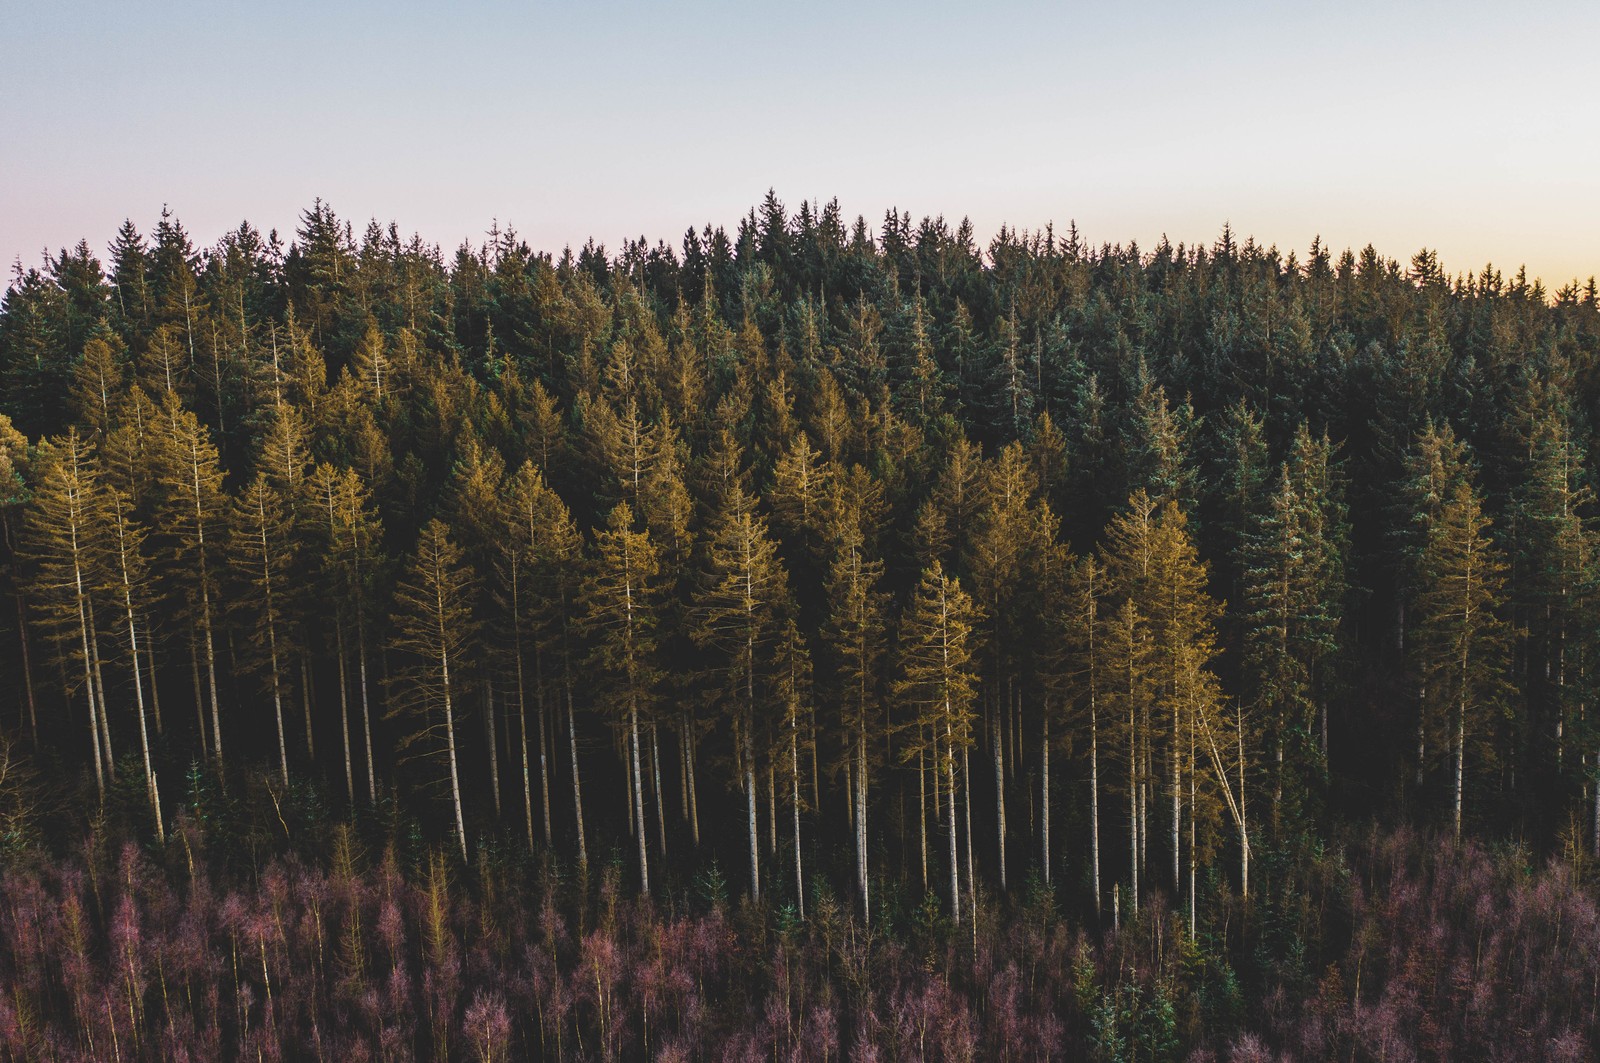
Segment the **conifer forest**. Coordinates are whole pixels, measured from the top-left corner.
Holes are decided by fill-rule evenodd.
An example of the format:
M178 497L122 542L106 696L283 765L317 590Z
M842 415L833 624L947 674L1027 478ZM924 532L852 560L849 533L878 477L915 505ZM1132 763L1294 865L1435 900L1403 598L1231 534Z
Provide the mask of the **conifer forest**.
M0 313L0 1060L1310 1060L1591 1059L1600 1049L1600 304L1594 279L1551 290L1523 274L1323 245L1283 252L1224 227L1210 246L1091 244L1076 229L1002 230L988 244L941 218L849 218L837 202L785 205L771 192L734 227L550 253L499 226L453 253L314 203L288 235L243 225L202 248L171 213L15 267Z

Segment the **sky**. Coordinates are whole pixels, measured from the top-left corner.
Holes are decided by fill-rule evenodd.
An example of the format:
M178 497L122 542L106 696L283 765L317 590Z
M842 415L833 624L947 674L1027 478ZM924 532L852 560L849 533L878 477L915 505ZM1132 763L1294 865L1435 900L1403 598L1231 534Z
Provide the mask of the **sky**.
M148 233L167 205L201 246L245 220L290 239L300 214L319 196L360 231L371 217L451 249L509 223L537 250L642 237L678 244L688 226L733 225L772 188L787 205L832 199L875 226L886 210L971 219L978 233L1074 222L1091 242L1212 243L1223 226L1302 255L1316 235L1336 250L1368 244L1401 261L1427 246L1451 273L1523 266L1551 287L1600 273L1600 20L1591 3L1289 2L830 3L573 1L424 3L0 0L0 259L29 266L83 237L101 254L125 217Z

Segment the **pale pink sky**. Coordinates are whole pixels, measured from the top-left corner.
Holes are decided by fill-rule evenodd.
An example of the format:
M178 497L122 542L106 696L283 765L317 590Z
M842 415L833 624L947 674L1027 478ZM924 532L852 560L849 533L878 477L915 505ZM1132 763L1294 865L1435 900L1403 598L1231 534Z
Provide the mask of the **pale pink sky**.
M0 70L7 71L0 117L0 257L35 265L42 251L86 239L101 252L125 216L148 232L166 203L203 245L243 219L287 234L318 195L360 227L371 216L451 248L501 220L543 249L643 235L677 244L688 225L732 224L772 186L786 203L834 197L875 224L887 208L973 219L980 233L1074 219L1092 241L1211 242L1226 220L1240 233L1303 252L1315 234L1337 249L1369 243L1400 260L1428 245L1451 272L1526 266L1552 286L1600 272L1600 109L1593 100L1600 21L1589 4L1378 3L1014 4L528 3L411 4L41 3L0 0Z

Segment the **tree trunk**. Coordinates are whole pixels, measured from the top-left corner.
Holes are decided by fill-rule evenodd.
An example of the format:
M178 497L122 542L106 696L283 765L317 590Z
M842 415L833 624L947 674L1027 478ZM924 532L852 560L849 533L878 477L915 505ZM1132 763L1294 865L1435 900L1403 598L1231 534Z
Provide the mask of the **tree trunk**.
M307 749L309 762L315 763L315 754L313 716L313 695L311 675L306 654L301 653L300 660L301 686Z
M856 765L854 775L854 833L858 892L861 900L861 911L864 925L870 925L870 882L868 868L867 837L867 737L864 711L861 716L861 725L856 744Z
M1049 724L1049 704L1046 700L1042 724L1041 759L1041 856L1044 882L1047 886L1051 883L1050 808L1050 747Z
M799 790L799 769L797 741L798 720L790 727L791 798L796 895L799 918L804 921L805 913L804 884L800 827Z
M1005 737L1004 722L1007 715L1006 707L1003 702L998 707L995 720L996 726L992 741L994 774L996 789L996 817L999 881L1002 894L1007 892L1006 847L1005 771L1003 754Z
M650 733L651 761L653 780L653 796L657 807L658 850L663 860L666 858L667 842L665 827L665 805L662 787L658 732L658 725L652 720L649 729Z
M630 691L629 712L632 796L641 886L641 894L648 895L650 891L647 849L647 831L645 826L640 761L640 749L637 702L637 694Z
M569 747L575 805L575 815L580 869L586 876L587 868L587 853L583 813L583 806L579 765L578 748L571 682L569 676L565 683L565 692L566 712L569 734Z
M28 725L34 746L38 746L39 736L35 692L32 674L30 649L27 635L26 614L23 595L19 592L15 599Z
M961 919L961 910L957 840L958 828L956 814L953 734L947 720L946 735L947 748L944 756L946 783L948 798L948 849L950 873L950 891L953 923L959 927ZM937 791L934 797L937 803Z
M497 728L497 717L492 680L486 677L484 684L484 702L486 737L489 753L491 786L496 821L500 819L502 814L502 799L500 779L500 761Z
M919 828L920 880L922 889L926 893L929 887L928 873L927 805L928 799L926 778L927 774L925 749L919 747L918 754L919 811ZM939 809L936 802L936 816Z
M366 759L369 787L369 803L376 805L375 765L373 755L371 719L368 691L367 662L365 649L364 624L358 617L357 630L357 656L361 698Z
M1098 731L1096 694L1091 685L1090 700L1090 743L1091 799L1090 821L1091 833L1091 873L1095 912L1097 919L1102 913L1099 813Z
M443 707L446 729L452 795L459 849L463 864L469 860L465 834L454 725L448 653L440 653L444 703ZM439 634L441 643L446 639L442 628Z
M340 713L344 766L347 783L347 796L350 806L354 807L353 761L349 721L348 690L348 674L343 624L342 620L335 620L340 706Z
M687 750L686 756L688 800L692 842L693 846L698 849L700 839L695 766L697 744L693 730L693 718L686 714L684 718L685 723Z

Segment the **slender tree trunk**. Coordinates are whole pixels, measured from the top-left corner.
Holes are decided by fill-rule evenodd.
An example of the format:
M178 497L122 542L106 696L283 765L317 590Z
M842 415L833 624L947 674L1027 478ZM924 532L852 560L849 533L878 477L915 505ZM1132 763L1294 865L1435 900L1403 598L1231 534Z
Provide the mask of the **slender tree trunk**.
M1004 750L1004 718L1008 715L1003 701L998 707L995 720L996 726L992 743L994 772L996 791L996 818L999 882L1002 894L1007 893L1006 827Z
M279 659L275 634L275 624L269 619L268 626L269 656L271 672L272 692L280 756L280 771L282 784L287 788L289 781L287 758L285 725L282 707L281 687L279 671ZM269 590L267 606L269 613L272 607Z
M794 720L790 730L790 747L791 801L796 895L799 917L803 921L805 917L804 879L803 872L800 825L799 792L799 767L797 743L798 720Z
M687 823L689 818L688 759L688 738L686 717L680 713L678 736L678 747L680 762L680 818Z
M469 860L465 833L454 724L448 653L441 653L440 657L444 704L444 719L446 726L447 746L456 830L461 858L464 864ZM447 636L441 623L439 634L440 644L444 645Z
M1181 737L1181 714L1179 710L1179 702L1174 691L1173 706L1172 747L1170 752L1171 768L1171 818L1172 880L1175 902L1182 897L1181 861L1182 792L1180 747Z
M220 729L220 712L215 660L215 651L211 619L211 608L208 582L204 572L205 566L202 558L202 606L201 621L209 689L213 748L219 773L223 764L223 750Z
M963 765L962 769L964 797L962 804L965 830L965 850L968 893L973 920L976 921L975 865L973 857L971 776L970 761L970 747L964 746L962 751Z
M587 875L587 851L584 824L581 782L571 680L569 675L564 683L565 703L569 735L569 748L575 806L575 813L580 871Z
M929 888L928 875L927 796L927 783L926 752L924 748L918 749L919 814L919 827L920 881L925 894ZM936 816L938 811L936 802Z
M1459 838L1461 833L1464 773L1465 706L1465 693L1458 702L1455 734L1453 823L1455 837ZM1465 670L1465 659L1463 659L1463 673Z
M38 746L39 734L35 692L32 674L29 641L27 636L26 613L23 594L18 591L15 600L28 725L34 746Z
M357 657L361 699L366 759L369 787L369 803L376 805L375 764L373 754L371 717L368 688L366 645L364 635L364 623L358 617L357 630Z
M695 764L697 744L693 731L693 717L686 714L685 720L687 751L686 761L687 773L687 785L692 844L697 850L700 842Z
M308 757L308 762L315 764L315 753L313 715L313 706L314 694L312 684L311 671L309 667L307 654L301 653L300 658L301 690Z
M351 738L350 733L347 665L343 621L337 618L335 623L341 730L344 765L347 784L347 798L351 807L355 805Z
M1130 813L1130 910L1137 914L1139 893L1139 862L1140 852L1139 823L1140 819L1136 715L1130 699L1129 714L1129 789Z
M857 885L860 898L863 923L869 925L871 911L867 843L868 834L867 819L867 748L868 736L866 731L865 712L861 716L861 727L856 744L856 763L854 775L854 833L856 856Z
M202 753L208 749L208 734L206 722L205 705L199 662L198 637L197 625L191 620L189 627L189 645L191 652L191 672L194 700L197 713L197 731Z
M650 740L650 755L653 780L653 795L657 809L658 849L660 855L665 861L667 850L667 841L665 825L665 805L662 787L658 732L658 725L653 720L649 726Z
M643 786L641 778L637 693L630 690L629 701L629 717L631 764L632 797L641 886L641 894L648 895L650 891L647 849L647 833L643 803Z
M1099 807L1098 734L1096 694L1091 684L1090 699L1090 749L1091 789L1090 830L1091 836L1091 874L1095 913L1098 920L1102 912Z
M523 784L525 821L528 847L532 851L534 844L534 829L531 792L531 776L529 759L524 664L521 644L520 621L514 616L514 638L513 653L515 664L517 705L521 767ZM544 801L547 849L549 839L548 792L546 788ZM541 754L541 775L545 768L543 756L544 746L544 732L541 724L540 732ZM513 598L517 594L514 587Z
M746 608L745 685L744 725L742 736L745 784L747 800L747 818L751 879L752 901L760 902L760 889L757 794L754 770L754 748L755 704L753 684L755 663L754 620L748 604ZM750 600L747 578L746 601Z
M98 702L99 710L98 715L105 755L107 779L114 782L116 778L115 760L109 727L108 708L98 642L98 627L94 612L92 598L87 601L89 628L89 644L94 674L93 692Z
M497 727L497 716L492 679L486 677L484 684L484 703L486 736L490 763L490 776L495 815L497 821L502 817L502 799L500 779L500 760Z
M1051 882L1050 809L1050 759L1049 704L1046 700L1042 722L1041 761L1041 855L1044 881L1048 886Z
M154 649L154 628L148 621L145 625L146 634L145 643L145 657L149 680L151 707L157 736L164 735L164 728L159 695L159 687Z
M948 797L948 850L950 873L950 892L953 924L959 926L961 919L961 907L957 840L958 830L956 811L953 736L947 719L946 730L946 747L944 758L946 790Z
M74 576L76 583L86 690L96 779L99 796L103 802L105 789L105 774L96 696L89 622L82 570L74 563ZM76 556L76 529L74 529L73 542L74 552Z
M775 765L769 762L767 774L768 805L769 815L769 855L776 861L778 846L776 786L775 777Z
M122 586L130 654L130 666L134 682L135 698L143 763L148 793L151 800L158 840L164 843L165 839L163 817L156 790L146 718L146 708L141 674L135 613L132 601L130 574L127 566L126 545L122 540L119 527L118 547L122 579Z

